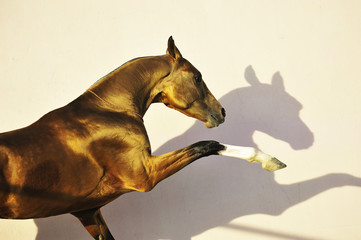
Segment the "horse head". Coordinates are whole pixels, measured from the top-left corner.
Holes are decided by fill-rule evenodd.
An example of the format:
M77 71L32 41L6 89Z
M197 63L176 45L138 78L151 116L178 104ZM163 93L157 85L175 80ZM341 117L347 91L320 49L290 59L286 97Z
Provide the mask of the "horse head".
M168 43L167 55L171 64L171 71L163 80L161 84L161 90L159 96L158 101L162 102L167 106L176 110L186 115L197 119L205 123L206 127L210 128L215 127L224 122L225 116L225 110L208 89L202 78L201 74L189 61L182 57L171 36Z

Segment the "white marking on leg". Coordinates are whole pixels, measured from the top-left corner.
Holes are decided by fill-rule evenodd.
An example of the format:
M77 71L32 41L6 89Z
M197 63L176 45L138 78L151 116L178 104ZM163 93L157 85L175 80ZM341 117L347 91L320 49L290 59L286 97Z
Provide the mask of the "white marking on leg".
M225 149L218 152L219 156L220 155L239 158L246 160L250 162L254 162L256 161L262 163L262 167L267 170L269 171L273 171L286 167L286 165L275 158L255 148L251 147L236 146L224 144L220 143L225 147Z
M221 143L221 145L225 146L225 149L218 152L219 154L220 155L239 158L246 160L250 162L254 162L256 160L254 159L257 153L257 151L255 148L249 147L236 146L224 144Z

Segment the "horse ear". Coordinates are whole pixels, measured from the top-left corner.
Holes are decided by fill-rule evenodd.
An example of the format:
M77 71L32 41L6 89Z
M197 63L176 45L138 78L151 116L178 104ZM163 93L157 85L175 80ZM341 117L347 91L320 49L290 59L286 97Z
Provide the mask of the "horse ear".
M180 52L176 46L172 37L171 35L168 40L168 45L167 54L171 55L174 59L178 59L183 57L182 56Z
M272 80L272 85L276 87L276 88L281 90L285 90L285 88L282 76L281 75L279 72L277 72L273 75Z

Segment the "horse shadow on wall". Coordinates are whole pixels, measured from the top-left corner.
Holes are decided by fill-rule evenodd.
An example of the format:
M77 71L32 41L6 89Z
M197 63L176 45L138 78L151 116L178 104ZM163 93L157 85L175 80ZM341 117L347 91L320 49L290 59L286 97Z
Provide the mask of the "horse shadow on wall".
M345 174L332 174L298 183L287 185L283 185L276 182L273 173L266 172L259 165L236 159L214 156L197 161L159 184L150 193L132 193L126 194L103 208L103 214L111 231L116 239L139 240L155 240L160 239L183 240L190 240L194 236L212 228L222 225L226 226L231 220L246 215L257 214L278 215L289 208L331 188L348 185L361 187L361 179ZM200 140L213 139L229 144L258 147L253 138L254 131L260 131L287 143L295 150L306 149L312 146L314 139L312 132L300 118L299 113L303 105L286 92L282 76L278 72L273 75L271 84L260 83L251 65L245 69L245 78L250 86L237 89L222 97L220 101L227 111L227 119L225 123L217 128L205 131L203 124L197 121L192 127L183 134L169 141L155 151L155 155L171 151ZM76 219L70 216L61 216L52 218L35 220L38 230L37 240L58 239L90 239Z

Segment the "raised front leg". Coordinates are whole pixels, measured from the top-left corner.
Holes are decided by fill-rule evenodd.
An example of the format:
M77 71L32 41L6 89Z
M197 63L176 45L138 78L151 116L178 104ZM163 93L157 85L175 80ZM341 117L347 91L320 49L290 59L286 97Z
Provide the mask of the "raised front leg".
M172 152L157 156L150 156L142 161L144 165L141 168L143 171L137 173L135 178L128 178L130 181L127 185L129 189L140 191L149 191L158 183L164 179L172 175L194 161L200 158L211 155L222 155L240 158L252 162L258 161L262 163L263 168L269 171L274 171L286 167L286 165L275 158L256 149L249 147L233 146L224 144L214 141L201 141L184 148Z
M162 180L170 176L183 168L194 161L200 158L211 155L217 155L219 151L224 150L225 146L215 141L201 141L184 148L168 153L162 155L156 156L151 156L148 162L150 168L149 175L153 187Z
M200 158L211 155L221 155L240 158L252 162L261 162L263 168L269 171L274 171L286 167L286 165L275 158L254 148L228 145L213 141L203 141L194 144L188 147L165 154L158 156L152 156L148 162L149 166L149 179L151 182L151 188L149 190L162 180L170 176L194 161Z
M71 214L78 218L86 229L95 240L115 240L113 236L111 234L104 220L100 211L100 208L94 208L96 209L92 209L84 211L73 213Z

